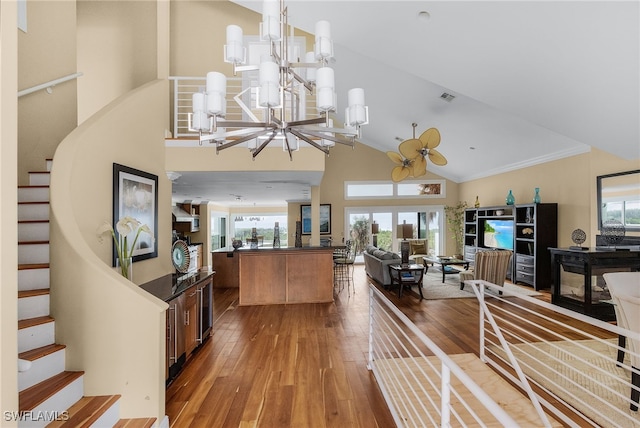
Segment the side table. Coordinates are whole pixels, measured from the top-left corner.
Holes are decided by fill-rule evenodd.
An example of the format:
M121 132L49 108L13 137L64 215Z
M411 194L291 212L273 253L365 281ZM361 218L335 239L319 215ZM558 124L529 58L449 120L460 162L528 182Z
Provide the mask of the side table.
M400 264L393 264L388 265L390 280L391 278L391 288L396 284L398 285L398 297L402 297L403 290L405 286L417 286L420 296L420 300L424 299L422 292L422 284L424 273L428 268L422 265L414 264L408 264L404 265Z

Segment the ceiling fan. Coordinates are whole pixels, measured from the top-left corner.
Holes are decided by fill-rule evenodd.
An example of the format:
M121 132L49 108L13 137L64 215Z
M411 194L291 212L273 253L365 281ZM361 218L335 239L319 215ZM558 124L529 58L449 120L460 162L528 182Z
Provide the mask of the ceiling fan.
M413 138L404 141L398 146L399 153L388 151L387 155L396 165L392 171L392 179L395 183L401 181L411 176L416 178L425 175L427 171L427 157L433 164L441 166L446 165L447 161L445 157L435 149L440 143L441 139L439 131L435 128L430 128L423 132L416 140L415 131L418 123L412 123L413 131Z

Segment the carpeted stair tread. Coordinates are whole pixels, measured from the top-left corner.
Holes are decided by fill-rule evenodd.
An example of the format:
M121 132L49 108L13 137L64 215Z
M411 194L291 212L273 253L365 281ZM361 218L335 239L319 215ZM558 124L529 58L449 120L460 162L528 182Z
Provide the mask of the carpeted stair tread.
M45 346L25 351L19 354L19 358L26 360L33 361L48 355L56 352L62 349L66 348L66 346L61 344L51 344Z
M97 396L83 397L68 409L68 419L64 421L56 421L47 425L47 428L69 427L78 428L87 428L91 426L120 398L120 395L109 395L107 396Z
M19 403L20 411L26 411L31 410L55 394L55 393L63 388L83 375L83 371L72 372L70 371L64 371L24 390L19 393Z
M122 419L115 424L113 428L149 428L153 427L156 420L156 418L135 418L131 419Z

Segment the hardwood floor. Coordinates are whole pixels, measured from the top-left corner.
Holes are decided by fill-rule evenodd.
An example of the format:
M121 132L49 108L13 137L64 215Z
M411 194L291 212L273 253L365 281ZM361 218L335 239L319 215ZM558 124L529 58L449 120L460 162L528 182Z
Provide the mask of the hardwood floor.
M186 364L182 372L166 390L166 411L172 427L237 427L241 426L286 427L391 427L395 425L372 374L367 370L368 334L368 279L361 264L355 268L355 292L348 296L346 288L336 295L334 303L237 307L238 289L214 289L214 322L213 335ZM475 299L419 300L410 294L398 299L396 293L384 293L424 332L448 354L478 352L478 305ZM541 298L548 300L548 293Z

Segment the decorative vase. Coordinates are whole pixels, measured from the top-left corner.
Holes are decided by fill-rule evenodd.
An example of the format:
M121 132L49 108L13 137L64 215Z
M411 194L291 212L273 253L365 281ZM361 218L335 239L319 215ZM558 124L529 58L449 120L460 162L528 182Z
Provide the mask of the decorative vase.
M477 208L481 207L480 206L480 204L478 196L476 196L474 207Z
M515 203L515 199L512 193L512 189L511 191L510 189L506 198L506 204L509 205L514 205Z
M124 277L131 281L132 281L132 270L133 262L132 257L127 257L129 258L124 258L121 262L120 258L116 258L116 267L118 268L118 272Z
M280 237L279 226L279 222L275 222L274 230L273 247L274 248L280 248Z
M258 241L256 228L252 228L251 241L250 249L257 249L258 247Z
M533 197L533 203L535 203L537 204L541 202L541 199L539 193L539 189L537 186L535 189L534 199Z
M301 237L302 229L302 225L301 221L296 221L295 243L295 247L300 248L302 247L302 241Z

